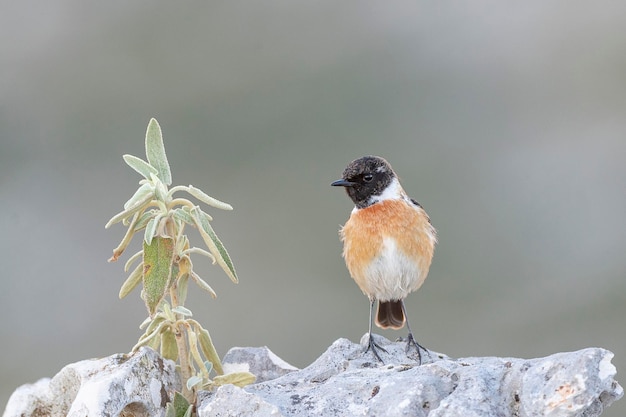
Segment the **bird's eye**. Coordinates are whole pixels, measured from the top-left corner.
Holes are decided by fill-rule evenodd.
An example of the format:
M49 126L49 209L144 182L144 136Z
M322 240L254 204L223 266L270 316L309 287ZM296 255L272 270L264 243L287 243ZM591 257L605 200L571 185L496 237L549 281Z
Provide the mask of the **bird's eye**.
M367 183L371 182L373 179L373 175L371 174L367 174L363 175L363 181Z

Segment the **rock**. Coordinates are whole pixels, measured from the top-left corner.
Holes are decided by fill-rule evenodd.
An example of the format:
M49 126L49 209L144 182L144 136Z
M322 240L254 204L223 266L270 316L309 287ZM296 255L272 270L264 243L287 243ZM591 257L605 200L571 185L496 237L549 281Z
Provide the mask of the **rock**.
M244 390L233 385L225 385L218 388L214 393L204 392L199 393L199 398L197 411L198 417L217 416L221 417L236 416L266 416L279 417L283 416L278 407L265 401L260 397ZM210 400L204 401L209 396Z
M176 374L174 362L166 360L150 348L143 348L131 355L118 354L97 360L86 360L65 366L55 377L40 380L36 383L21 386L11 396L4 412L3 417L54 417L117 416L121 415L146 416L163 416L166 404L175 390L181 390L179 378Z
M611 363L612 353L598 347L531 360L493 357L453 359L438 353L423 354L423 365L417 365L415 350L406 355L404 342L393 343L377 335L377 342L387 350L382 356L385 363L381 364L369 353L363 354L363 345L355 344L345 339L339 339L317 360L307 368L292 372L273 380L267 380L242 388L224 386L212 393L203 393L198 408L198 417L221 416L351 416L358 415L397 416L402 415L435 417L450 416L478 417L493 416L533 417L538 416L598 416L609 405L623 396L623 389L614 379L617 370ZM262 370L267 365L249 364ZM251 353L250 358L260 358Z
M591 348L534 359L484 357L453 359L435 352L422 353L423 363L419 366L415 349L406 354L404 342L394 343L375 335L378 344L387 349L381 355L385 362L379 363L371 353L364 353L364 344L355 344L345 339L339 339L311 365L300 371L280 359L267 348L235 348L225 356L224 367L229 371L246 370L259 374L259 382L244 388L226 384L211 392L199 392L197 410L198 417L259 416L352 416L356 415L397 416L401 415L438 417L449 416L478 417L599 416L606 407L623 396L623 389L614 379L617 369L611 364L612 352L599 348ZM163 416L165 406L174 391L181 389L173 362L164 360L150 348L143 348L133 355L115 355L104 359L83 361L65 367L53 378L20 387L12 394L3 417L78 416Z
M293 371L299 370L274 354L267 346L255 348L238 348L240 347L231 348L224 356L222 360L223 369L225 374L245 371L253 373L256 377L257 383L275 379Z

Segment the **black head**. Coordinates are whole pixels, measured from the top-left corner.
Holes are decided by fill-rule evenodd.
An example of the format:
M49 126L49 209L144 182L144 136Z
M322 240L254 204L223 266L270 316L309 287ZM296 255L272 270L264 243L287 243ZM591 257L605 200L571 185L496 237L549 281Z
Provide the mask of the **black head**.
M372 204L374 201L373 197L380 196L392 182L396 176L391 166L385 159L375 156L366 156L351 162L345 169L342 175L342 179L336 181L331 184L333 186L344 186L349 196L358 208L364 208Z

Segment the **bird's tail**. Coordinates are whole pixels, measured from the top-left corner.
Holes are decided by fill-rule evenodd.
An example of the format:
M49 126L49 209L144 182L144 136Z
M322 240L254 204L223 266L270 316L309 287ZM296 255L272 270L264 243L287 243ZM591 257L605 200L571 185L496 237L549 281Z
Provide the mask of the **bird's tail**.
M384 329L391 328L396 330L400 329L404 326L405 320L402 305L402 300L392 300L383 302L379 300L376 318L375 322L377 326Z

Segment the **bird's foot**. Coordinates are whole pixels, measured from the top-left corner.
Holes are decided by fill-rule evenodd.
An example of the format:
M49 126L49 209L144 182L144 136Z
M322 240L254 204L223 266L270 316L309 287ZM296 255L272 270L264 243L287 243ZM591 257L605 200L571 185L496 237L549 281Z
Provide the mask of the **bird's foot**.
M388 351L384 348L376 343L374 340L372 333L370 333L368 339L368 345L364 352L365 353L366 353L371 350L376 358L376 359L382 363L384 363L377 350L380 350L386 353L388 353Z
M409 333L407 339L406 353L408 354L408 353L412 346L416 349L418 356L418 362L421 366L422 362L422 356L420 350L420 349L426 352L431 359L432 359L431 355L428 349L425 348L418 343L414 338L412 334L413 333Z

